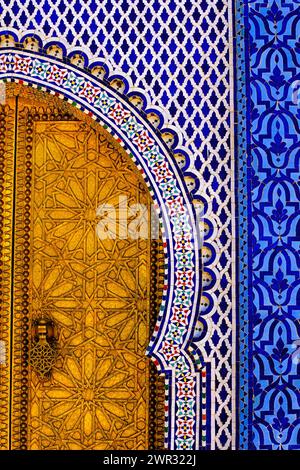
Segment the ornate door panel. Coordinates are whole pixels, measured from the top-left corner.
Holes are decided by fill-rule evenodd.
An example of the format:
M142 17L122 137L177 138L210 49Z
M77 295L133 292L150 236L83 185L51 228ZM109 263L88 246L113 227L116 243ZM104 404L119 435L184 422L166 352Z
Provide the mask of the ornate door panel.
M151 404L150 388L151 372L145 352L149 338L151 273L151 243L149 238L127 237L127 226L135 226L139 215L141 224L150 214L150 198L147 188L127 155L103 129L73 111L65 104L57 108L57 102L27 93L8 98L3 115L8 124L1 134L5 156L5 178L1 200L5 224L1 248L3 267L1 338L5 340L7 361L1 368L1 448L56 449L146 449L151 441L149 433L155 410ZM114 229L118 237L101 239L96 229L103 228L102 217L113 219L114 211L118 217L117 225L108 224L108 230ZM120 212L120 204L132 206L140 202L147 208L144 214Z

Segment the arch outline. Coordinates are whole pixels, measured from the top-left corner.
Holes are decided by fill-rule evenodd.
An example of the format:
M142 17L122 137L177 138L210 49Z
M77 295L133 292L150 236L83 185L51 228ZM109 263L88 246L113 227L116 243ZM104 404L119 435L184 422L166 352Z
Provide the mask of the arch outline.
M199 371L191 354L191 350L198 354L197 350L190 348L195 323L198 317L201 285L200 242L196 216L189 194L176 162L171 155L169 149L157 130L130 101L106 82L71 64L36 51L30 51L13 47L4 47L0 53L0 81L14 81L42 89L72 103L101 124L126 149L144 178L154 201L154 206L160 216L166 264L163 298L158 321L147 351L148 356L153 360L160 372L167 376L169 387L168 403L176 403L176 411L167 413L168 427L166 438L166 445L172 449L191 449L200 447L199 438L200 406L196 399L200 386L200 376Z

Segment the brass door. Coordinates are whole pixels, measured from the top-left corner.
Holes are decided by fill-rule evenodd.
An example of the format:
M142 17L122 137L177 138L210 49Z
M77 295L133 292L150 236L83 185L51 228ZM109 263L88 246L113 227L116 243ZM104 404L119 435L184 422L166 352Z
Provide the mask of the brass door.
M2 449L143 449L159 445L152 428L159 422L155 393L150 385L152 373L145 352L150 332L150 311L157 308L157 295L150 308L150 289L158 283L151 275L151 240L123 237L101 239L95 234L99 218L95 212L101 204L109 204L118 211L120 199L126 197L129 205L144 203L150 216L150 197L146 186L126 153L106 131L69 105L40 92L11 84L7 89L6 103L1 106L0 121L0 177L1 187L0 214L1 240L1 299L0 340L6 356L0 365L0 444ZM117 223L117 230L130 222L130 218ZM163 402L163 390L156 385L157 392Z

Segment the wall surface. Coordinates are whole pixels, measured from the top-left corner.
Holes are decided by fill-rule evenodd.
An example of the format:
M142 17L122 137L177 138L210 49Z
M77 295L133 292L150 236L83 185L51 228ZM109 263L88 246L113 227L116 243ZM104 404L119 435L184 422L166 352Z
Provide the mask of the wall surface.
M258 1L248 3L249 34L247 40L249 50L246 86L251 96L248 105L248 163L251 167L249 176L251 195L249 207L249 278L251 285L248 309L249 331L249 371L250 404L248 410L250 427L249 446L256 449L299 449L300 413L299 372L299 308L300 304L299 253L300 206L299 183L299 110L300 96L299 92L300 52L299 42L300 14L299 2L278 0L270 3Z
M299 176L299 77L299 2L275 0L271 2L253 1L236 1L233 10L230 0L168 0L164 2L135 0L69 0L9 0L0 4L0 26L2 31L14 30L20 39L29 32L37 33L44 43L55 38L65 44L67 52L84 51L91 61L99 59L109 67L111 76L127 76L131 90L139 89L149 96L149 105L159 107L169 127L180 131L182 141L178 144L188 153L187 161L182 170L182 176L190 186L194 204L203 203L205 222L200 228L205 235L203 253L203 290L199 314L207 324L207 335L197 344L204 358L203 377L207 381L202 396L202 445L212 449L247 448L299 448L299 367L297 353L299 329L299 190L297 183Z

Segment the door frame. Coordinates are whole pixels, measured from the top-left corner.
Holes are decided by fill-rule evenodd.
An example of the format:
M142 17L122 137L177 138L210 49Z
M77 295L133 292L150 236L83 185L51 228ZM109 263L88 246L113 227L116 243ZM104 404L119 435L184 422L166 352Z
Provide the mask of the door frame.
M188 191L176 162L165 142L143 113L130 103L127 97L122 95L106 82L94 76L86 70L43 53L30 51L14 47L5 47L1 50L0 61L0 81L12 81L35 87L57 96L82 110L106 129L128 153L141 173L152 197L160 222L164 247L165 265L165 274L163 298L157 323L146 354L153 360L159 372L165 375L168 388L166 408L166 429L165 444L168 449L198 449L201 445L200 424L203 420L202 406L196 398L203 383L200 370L203 363L199 349L192 343L195 325L200 313L199 305L201 292L200 240L196 214Z

